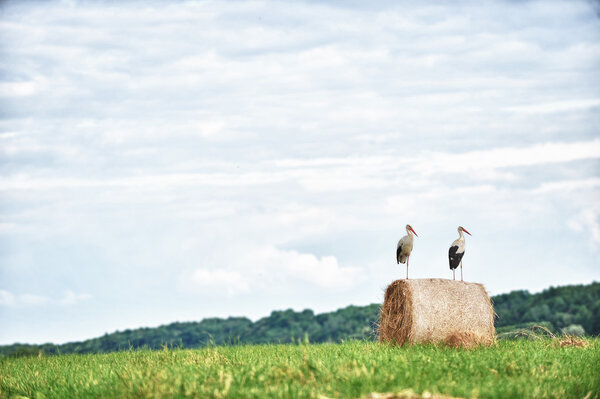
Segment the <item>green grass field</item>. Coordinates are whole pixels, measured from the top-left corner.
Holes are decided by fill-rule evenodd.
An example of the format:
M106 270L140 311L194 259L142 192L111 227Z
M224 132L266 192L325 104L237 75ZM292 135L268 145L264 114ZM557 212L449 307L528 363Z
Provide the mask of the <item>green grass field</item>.
M501 341L493 347L467 350L429 345L424 346L396 347L370 342L352 342L337 344L216 347L194 350L167 349L159 351L136 351L91 355L71 355L7 358L0 359L0 398L155 398L178 397L217 398L320 398L361 398L373 393L402 392L397 397L412 397L409 392L425 395L438 394L456 397L503 398L600 398L600 339L588 339L586 347L560 347L555 340L542 339L538 340Z

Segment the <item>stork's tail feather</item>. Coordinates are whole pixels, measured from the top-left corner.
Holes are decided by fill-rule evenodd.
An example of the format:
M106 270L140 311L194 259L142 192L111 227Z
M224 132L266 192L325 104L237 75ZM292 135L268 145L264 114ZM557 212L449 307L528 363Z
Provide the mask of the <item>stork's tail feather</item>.
M450 270L453 270L457 268L461 261L451 258L449 260L449 266Z

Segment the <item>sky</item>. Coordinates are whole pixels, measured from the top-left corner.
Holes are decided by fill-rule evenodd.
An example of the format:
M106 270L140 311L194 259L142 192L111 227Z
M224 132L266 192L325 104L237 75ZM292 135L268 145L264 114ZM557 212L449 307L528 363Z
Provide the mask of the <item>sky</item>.
M420 2L406 1L229 1L99 1L1 2L0 13L0 344L67 342L100 336L118 330L212 317L245 316L255 320L275 310L309 308L319 313L347 306L382 302L384 287L407 272L395 259L396 245L409 222L418 234L408 268L410 278L452 278L446 255L460 224L469 230L463 262L465 280L484 284L491 296L523 288L535 293L551 286L600 282L600 8L597 2L568 0Z

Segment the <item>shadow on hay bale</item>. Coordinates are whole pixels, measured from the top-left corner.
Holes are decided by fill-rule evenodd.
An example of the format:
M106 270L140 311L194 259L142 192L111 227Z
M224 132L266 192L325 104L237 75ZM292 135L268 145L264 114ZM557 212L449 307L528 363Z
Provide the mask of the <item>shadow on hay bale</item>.
M384 303L382 307L379 329L379 341L396 344L439 343L457 347L471 347L479 345L492 345L495 341L494 313L491 301L483 285L443 279L396 280L386 289Z

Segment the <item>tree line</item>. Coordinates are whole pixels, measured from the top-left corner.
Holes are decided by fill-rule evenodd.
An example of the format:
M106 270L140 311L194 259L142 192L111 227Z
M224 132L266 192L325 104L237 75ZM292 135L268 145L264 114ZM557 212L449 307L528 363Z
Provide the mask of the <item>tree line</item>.
M120 331L83 341L59 345L51 344L36 345L20 344L0 346L0 355L7 356L70 353L99 353L142 348L157 349L164 347L198 348L213 345L228 345L278 343L335 342L354 339L376 339L380 307L379 303L365 306L350 306L335 311L316 315L309 309L297 312L293 310L274 311L268 316L254 322L244 317L208 318L198 322L177 322L153 328L142 328ZM532 294L527 291L516 291L492 297L497 318L495 323L498 333L504 333L535 324L543 325L554 333L566 332L590 335L600 335L600 283L595 282L588 285L577 285L549 288L540 293Z

